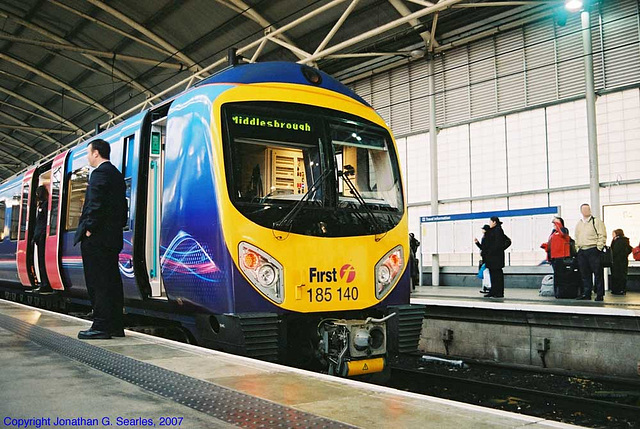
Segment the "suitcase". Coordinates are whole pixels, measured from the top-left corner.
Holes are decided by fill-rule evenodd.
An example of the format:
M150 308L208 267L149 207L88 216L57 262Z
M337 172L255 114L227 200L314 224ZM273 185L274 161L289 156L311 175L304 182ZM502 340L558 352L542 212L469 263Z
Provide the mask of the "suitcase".
M554 261L554 282L555 298L575 298L579 296L582 282L576 258L566 258L558 261Z

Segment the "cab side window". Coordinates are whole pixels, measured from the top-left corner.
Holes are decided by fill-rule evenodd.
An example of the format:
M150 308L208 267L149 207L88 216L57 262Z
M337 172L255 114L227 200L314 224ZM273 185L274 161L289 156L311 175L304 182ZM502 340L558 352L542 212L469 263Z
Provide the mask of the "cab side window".
M15 195L13 198L13 203L11 209L11 214L10 237L10 241L14 241L18 239L19 222L20 212L20 195Z
M51 202L52 200L50 211L50 231L49 235L52 236L57 234L58 224L58 215L60 200L60 193L62 173L62 167L58 167L52 174L51 183Z
M6 209L6 205L4 201L0 201L0 241L3 241L5 236L5 221Z
M69 187L66 223L66 230L68 231L77 229L82 211L85 198L86 190L88 186L89 174L89 167L85 166L72 172L69 181Z

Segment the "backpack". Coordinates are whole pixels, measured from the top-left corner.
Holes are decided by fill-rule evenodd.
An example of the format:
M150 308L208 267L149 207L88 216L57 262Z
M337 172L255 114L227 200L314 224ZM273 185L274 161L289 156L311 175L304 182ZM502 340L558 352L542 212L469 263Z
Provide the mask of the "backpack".
M570 255L571 257L575 257L577 254L577 250L575 240L572 238L571 237L569 242L570 248Z
M504 250L508 249L511 246L512 242L510 238L505 234L504 236L503 249Z
M633 248L632 253L633 253L633 257L635 261L640 261L640 245L636 246L638 247Z

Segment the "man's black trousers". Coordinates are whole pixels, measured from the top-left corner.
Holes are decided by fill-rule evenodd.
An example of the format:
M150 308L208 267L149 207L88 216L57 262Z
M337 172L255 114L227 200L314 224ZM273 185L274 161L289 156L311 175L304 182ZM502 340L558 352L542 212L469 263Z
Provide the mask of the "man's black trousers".
M601 257L601 252L596 247L579 251L577 256L578 258L579 267L582 278L582 296L586 297L590 297L594 287L592 275L595 279L595 289L597 297L604 297L604 275Z
M82 241L81 246L83 264L88 293L92 302L94 317L92 329L100 331L113 332L123 329L123 286L118 264L119 251L107 248L97 243L93 243L90 238Z

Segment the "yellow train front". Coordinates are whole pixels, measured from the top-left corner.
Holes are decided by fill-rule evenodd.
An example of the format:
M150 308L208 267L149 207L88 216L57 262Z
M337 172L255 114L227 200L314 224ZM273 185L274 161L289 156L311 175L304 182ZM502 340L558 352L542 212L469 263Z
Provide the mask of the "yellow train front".
M290 63L265 63L237 66L215 76L172 101L166 115L166 133L163 137L162 203L160 256L163 286L169 300L197 313L196 322L190 329L200 343L238 353L306 366L323 365L330 374L353 375L383 371L388 353L417 345L422 310L409 307L410 283L407 214L405 208L398 157L393 139L383 120L367 103L331 77L308 67Z

